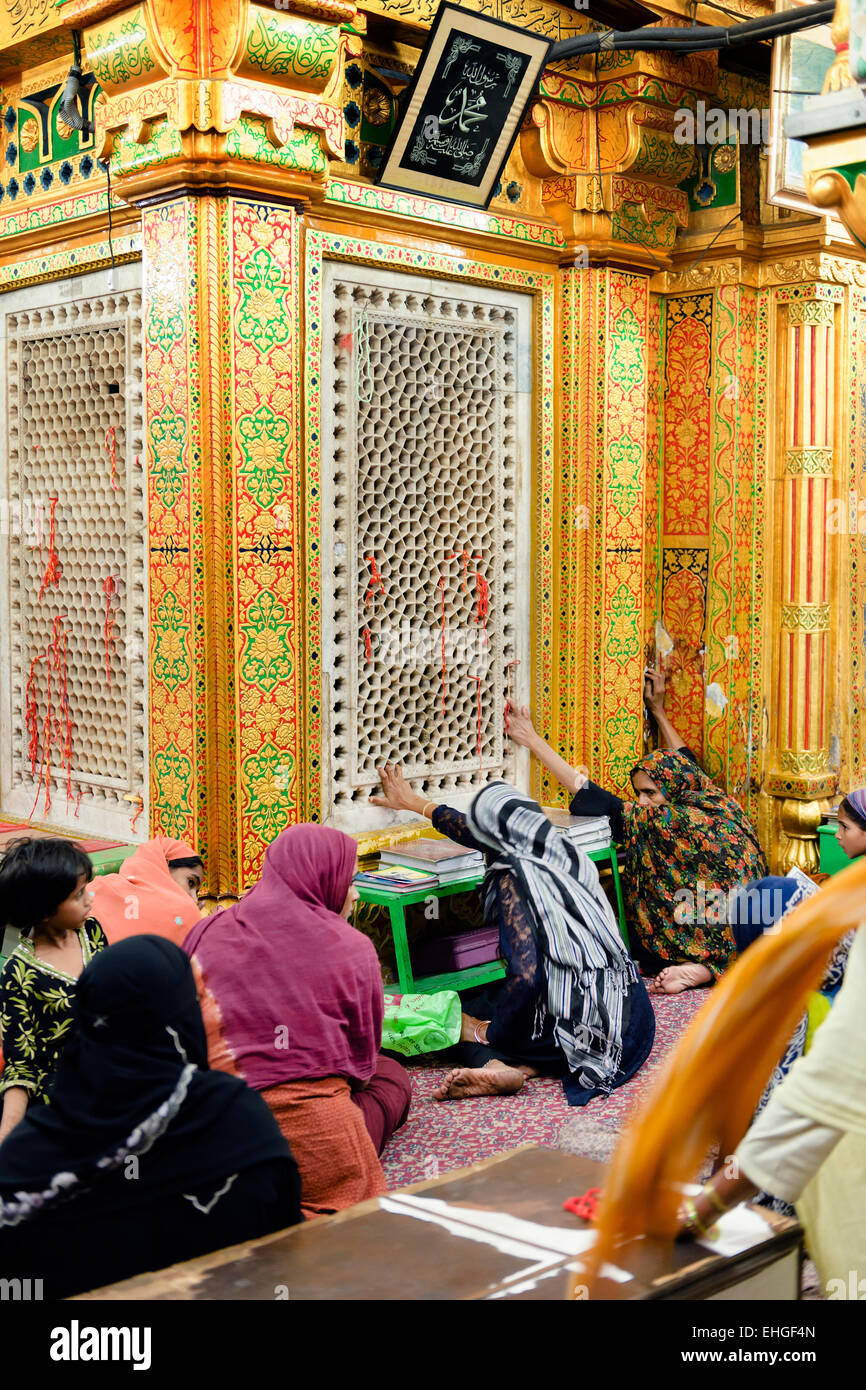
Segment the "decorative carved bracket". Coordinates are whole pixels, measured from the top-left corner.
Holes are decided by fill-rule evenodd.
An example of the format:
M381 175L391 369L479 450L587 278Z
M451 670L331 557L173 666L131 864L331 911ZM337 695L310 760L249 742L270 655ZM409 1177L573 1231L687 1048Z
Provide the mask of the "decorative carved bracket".
M544 74L541 99L534 104L521 135L521 150L528 169L543 181L543 203L564 229L570 250L583 243L590 257L612 255L639 265L659 265L673 248L678 232L688 224L688 197L678 186L687 176L693 160L693 147L675 140L675 111L685 103L694 104L694 84L697 79L701 89L715 87L715 62L667 59L658 54L616 54L598 73L598 82L578 64L574 70L557 69Z
M248 0L213 0L205 7L200 0L145 0L122 13L99 17L83 32L87 57L106 98L98 108L101 159L110 159L119 192L129 202L175 187L229 185L259 192L269 189L307 202L327 179L328 159L342 157L346 130L339 98L346 59L361 52L361 38L341 27L357 18L355 7L338 0L323 5L293 4L293 14ZM212 23L201 24L204 9Z

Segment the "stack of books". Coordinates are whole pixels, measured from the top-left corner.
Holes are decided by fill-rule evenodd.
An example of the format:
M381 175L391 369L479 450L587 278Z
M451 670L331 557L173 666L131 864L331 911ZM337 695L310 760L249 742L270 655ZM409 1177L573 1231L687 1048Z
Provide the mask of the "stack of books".
M609 848L612 840L609 816L574 816L560 808L552 807L544 807L545 814L555 827L571 842L586 852Z
M408 893L436 887L439 881L435 873L420 871L413 868L388 864L378 868L364 871L356 875L354 881L356 887L378 888L398 893Z
M481 851L464 850L447 840L419 839L380 854L380 867L401 866L434 873L437 883L444 884L479 875L484 869L484 860Z

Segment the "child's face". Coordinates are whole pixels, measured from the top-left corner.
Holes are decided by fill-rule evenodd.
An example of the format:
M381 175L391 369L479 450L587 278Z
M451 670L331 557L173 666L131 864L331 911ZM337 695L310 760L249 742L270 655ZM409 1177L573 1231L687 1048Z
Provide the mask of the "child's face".
M851 859L866 854L866 832L851 819L846 814L842 809L838 814L838 823L836 835L837 840L844 853Z
M89 916L94 897L86 875L82 874L78 879L75 889L58 907L55 913L39 925L54 935L67 931L80 931Z

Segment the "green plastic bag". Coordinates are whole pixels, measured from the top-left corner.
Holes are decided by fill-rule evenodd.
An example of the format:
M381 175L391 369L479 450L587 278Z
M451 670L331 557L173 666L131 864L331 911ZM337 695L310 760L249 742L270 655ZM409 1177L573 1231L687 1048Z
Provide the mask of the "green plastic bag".
M427 994L385 994L385 1015L383 1025L382 1048L409 1056L435 1051L452 1045L460 1040L461 1028L461 1008L459 996L454 990Z

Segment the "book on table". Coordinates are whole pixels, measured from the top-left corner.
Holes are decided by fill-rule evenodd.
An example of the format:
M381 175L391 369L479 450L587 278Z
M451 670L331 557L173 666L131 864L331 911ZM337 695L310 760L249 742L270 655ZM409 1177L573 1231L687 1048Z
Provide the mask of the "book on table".
M411 867L395 865L386 865L376 869L367 870L355 876L354 883L356 887L376 888L394 892L409 893L438 886L439 880L437 873L415 869Z
M480 877L484 874L485 865L482 858L477 864L468 867L452 871L439 870L438 875L439 883L443 885L454 882L465 881L469 882Z
M397 865L425 869L443 875L458 873L465 875L480 871L483 867L483 856L480 851L464 849L447 840L438 841L421 839L380 852L380 866Z
M585 850L610 847L612 840L609 816L575 816L558 807L543 807L546 816L560 833L572 843Z

